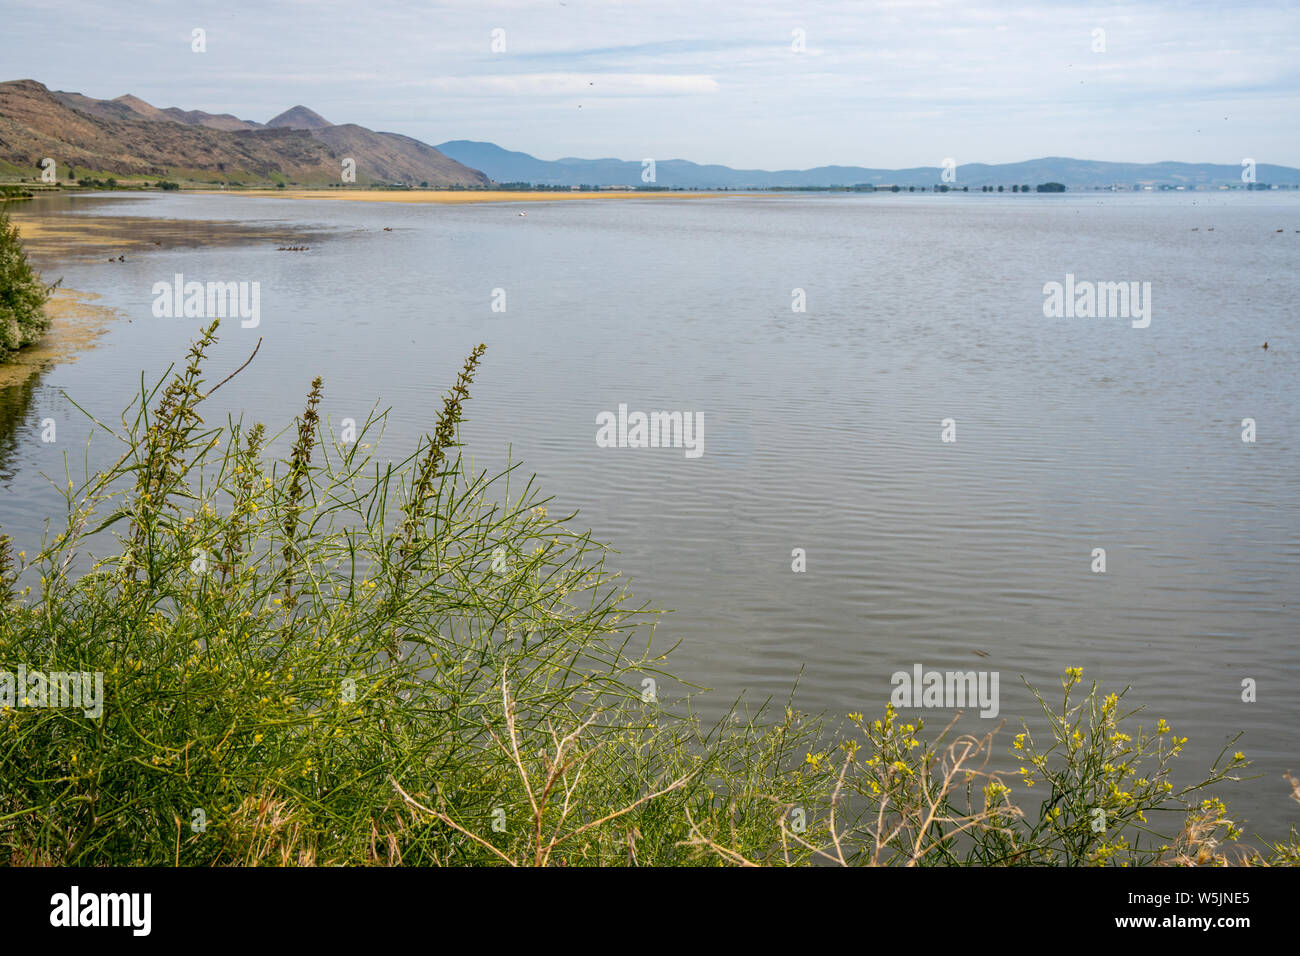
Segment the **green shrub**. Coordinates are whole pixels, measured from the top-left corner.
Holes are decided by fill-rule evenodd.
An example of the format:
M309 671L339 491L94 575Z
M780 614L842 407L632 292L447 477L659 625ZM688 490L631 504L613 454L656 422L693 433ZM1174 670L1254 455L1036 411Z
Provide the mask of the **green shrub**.
M482 347L471 355L428 440L398 466L373 457L383 417L367 420L353 441L339 444L316 417L323 383L316 380L284 460L266 463L263 426L210 428L201 419L203 355L215 337L215 322L195 346L184 370L142 394L112 433L123 453L115 465L68 486L66 516L32 559L0 557L0 671L103 672L105 700L98 721L66 708L0 707L0 860L71 863L463 863L499 860L498 852L530 862L624 860L638 852L627 825L649 829L656 859L686 858L687 817L674 811L672 827L647 825L663 811L647 793L706 794L705 773L762 782L750 792L772 790L781 754L792 764L799 733L765 765L685 752L697 728L690 720L664 720L643 696L643 678L659 674L660 657L629 652L633 636L651 629L655 615L626 607L627 596L604 565L605 549L546 513L546 502L510 469L493 477L471 472L456 449L457 427ZM773 835L769 800L754 795L766 837ZM17 587L24 572L40 593Z
M46 286L29 264L21 244L17 227L4 210L0 208L0 362L4 362L16 350L38 342L51 323L43 310L53 286Z

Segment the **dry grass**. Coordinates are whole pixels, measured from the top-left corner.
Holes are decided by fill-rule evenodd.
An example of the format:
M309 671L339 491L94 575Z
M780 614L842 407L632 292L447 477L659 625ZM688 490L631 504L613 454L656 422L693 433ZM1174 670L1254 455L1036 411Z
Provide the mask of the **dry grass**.
M529 760L521 753L520 738L516 718L517 708L504 672L501 687L508 744L488 725L484 725L497 746L513 765L516 770L531 812L530 841L525 850L513 856L499 849L488 840L464 827L443 811L423 806L406 792L395 779L389 778L394 789L410 807L458 831L512 867L527 863L538 868L551 865L558 847L571 840L629 814L646 804L685 786L699 771L689 772L622 807L577 825L570 822L578 805L577 798L587 764L600 748L600 742L587 749L578 748L584 734L596 722L598 715L594 714L579 722L563 735L549 721L547 726L552 748L538 751L533 775L528 770ZM629 830L627 836L629 860L635 862L635 830Z

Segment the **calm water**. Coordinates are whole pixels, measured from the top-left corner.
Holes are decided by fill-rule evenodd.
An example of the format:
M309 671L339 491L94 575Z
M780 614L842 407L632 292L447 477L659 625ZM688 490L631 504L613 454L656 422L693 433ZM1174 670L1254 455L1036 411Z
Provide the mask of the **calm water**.
M39 475L61 473L64 449L79 464L87 430L58 389L102 415L121 409L140 380L181 357L199 321L151 317L151 284L183 272L187 279L260 281L263 319L256 331L229 322L210 369L234 369L264 335L258 360L219 396L275 426L292 420L315 373L326 379L325 414L361 420L376 401L394 406L385 447L404 458L474 343L489 344L464 435L480 465L502 462L510 446L548 491L615 548L637 595L673 610L660 633L683 642L674 666L685 679L717 689L701 702L716 711L738 693L784 698L799 677L798 703L811 710L879 712L897 669L987 669L1001 673L1001 713L1014 727L1034 710L1018 676L1049 689L1066 666L1080 666L1192 739L1185 767L1204 765L1237 729L1263 778L1225 792L1252 831L1278 835L1298 816L1280 772L1298 771L1300 539L1300 450L1295 416L1300 405L1300 194L727 198L449 207L184 196L75 202L48 211L273 222L333 232L305 253L277 253L272 243L41 264L71 288L97 292L124 315L80 361L44 373L0 454L0 523L28 548L60 501ZM705 455L689 461L679 449L597 449L594 416L618 408L704 412ZM1044 319L1044 282L1077 279L1151 282L1154 318L1145 330L1122 318ZM40 442L39 421L58 421L58 445ZM1107 549L1107 574L1091 573L1092 548ZM807 573L791 573L791 549L807 549ZM943 418L957 420L957 442L939 441ZM1258 702L1240 701L1245 677L1258 681ZM1242 443L1241 420L1256 419L1258 441ZM807 313L791 312L793 288L806 290ZM507 312L490 311L495 288L506 290Z

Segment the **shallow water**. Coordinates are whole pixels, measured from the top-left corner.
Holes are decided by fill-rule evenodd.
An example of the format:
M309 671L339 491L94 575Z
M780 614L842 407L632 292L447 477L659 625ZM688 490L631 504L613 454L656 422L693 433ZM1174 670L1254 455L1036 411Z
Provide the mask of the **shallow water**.
M811 710L880 712L899 669L998 670L1002 713L1014 728L1034 711L1019 676L1048 689L1069 665L1120 690L1191 739L1184 766L1206 764L1236 730L1262 778L1225 792L1252 831L1278 836L1299 817L1280 772L1300 769L1297 727L1300 455L1295 417L1300 401L1300 194L1199 194L1035 196L833 196L439 206L243 199L208 195L38 201L22 214L129 215L242 221L314 234L309 252L275 252L277 242L136 252L111 265L102 256L40 265L124 313L90 353L45 373L0 435L0 525L28 548L60 501L39 475L61 473L64 450L80 469L87 428L59 389L98 414L121 410L140 383L182 357L200 322L151 316L152 284L173 278L260 281L262 324L253 330L228 321L210 369L233 370L264 335L257 361L220 393L224 406L279 426L298 413L313 374L324 375L329 419L363 418L376 401L393 407L385 446L401 459L435 417L441 395L474 343L488 343L463 436L480 465L502 462L509 447L548 492L615 548L637 595L673 610L660 634L683 642L673 667L685 679L717 689L699 702L715 713L739 693L784 699L797 678L799 705ZM681 449L597 448L595 416L623 402L632 410L704 412L704 455L690 460ZM1043 284L1077 279L1151 282L1152 323L1138 330L1125 318L1045 319ZM58 421L59 442L40 442L42 419ZM792 548L807 549L807 573L791 573ZM1241 702L1242 679L1258 681L1258 701ZM1106 574L1091 572L1093 548L1106 549ZM957 442L940 441L942 419L956 420ZM1242 442L1242 418L1256 419L1257 441ZM792 289L806 291L807 312L791 312ZM507 312L492 312L493 289L505 289ZM951 710L924 715L942 726Z

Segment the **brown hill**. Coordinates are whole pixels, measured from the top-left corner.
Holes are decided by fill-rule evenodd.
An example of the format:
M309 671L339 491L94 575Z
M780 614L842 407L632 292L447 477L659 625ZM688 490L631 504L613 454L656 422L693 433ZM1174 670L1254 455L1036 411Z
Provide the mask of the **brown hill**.
M161 110L165 118L188 125L202 126L214 129L230 131L235 130L246 130L263 128L261 124L240 119L230 114L211 114L198 110L185 111L175 107L169 107Z
M142 118L127 105L115 100L96 100L77 93L67 93L60 91L50 92L59 102L68 107L98 118L113 120L134 119ZM32 81L18 81L23 84Z
M96 117L115 120L130 119L172 120L186 125L201 126L223 130L263 129L263 124L240 119L230 114L211 114L198 110L182 110L175 107L157 109L133 96L124 96L111 100L98 100L76 93L61 91L50 91L52 95L64 105Z
M269 120L265 126L272 128L287 128L313 130L328 127L333 125L318 114L304 106L297 105Z
M344 124L311 131L311 135L331 148L336 155L354 157L357 162L358 180L364 168L385 182L397 182L417 185L424 181L434 182L434 177L449 178L466 168L425 143L400 134L376 132L354 124ZM486 185L489 181L487 175L474 171Z
M0 83L0 171L36 176L42 157L54 158L60 178L66 178L70 167L83 174L151 177L244 183L285 180L305 184L339 183L343 158L355 159L358 184L382 182L428 183L432 186L483 187L490 182L484 174L451 160L433 148L408 137L374 132L358 126L335 127L305 107L295 107L279 117L279 128L264 127L230 115L157 108L131 95L101 101L75 93L53 92L32 79ZM325 125L307 129L292 124L315 122Z
M155 121L165 121L169 119L168 115L162 110L130 94L116 97L112 102L127 108L133 113L142 118Z

